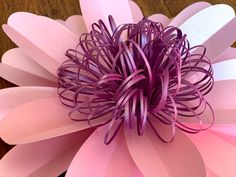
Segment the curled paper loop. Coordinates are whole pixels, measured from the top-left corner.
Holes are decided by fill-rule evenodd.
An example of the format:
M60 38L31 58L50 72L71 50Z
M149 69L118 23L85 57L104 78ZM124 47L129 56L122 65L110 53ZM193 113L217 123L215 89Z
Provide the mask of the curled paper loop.
M63 104L72 108L70 116L74 121L87 121L91 124L91 120L102 118L105 114L111 118L105 124L109 123L108 129L105 139L105 143L109 144L123 125L128 129L136 128L138 136L144 133L145 126L151 128L162 141L167 143L174 140L176 127L188 133L195 133L207 129L203 126L202 115L207 108L212 112L212 119L209 127L214 123L214 116L212 108L204 97L212 88L214 83L212 66L210 61L205 55L206 49L202 46L198 46L190 47L187 37L180 29L171 26L164 28L161 23L157 23L147 19L142 20L136 24L124 24L117 27L113 18L109 15L110 30L101 20L93 24L91 32L81 35L79 44L76 49L70 49L65 53L69 59L62 64L58 71L58 93ZM158 124L152 122L155 121L170 127L170 135L166 138L158 130ZM199 127L193 127L180 120L180 117L186 117L189 121L194 120L198 122ZM197 48L201 49L199 53L190 53ZM85 117L77 117L76 112L82 113Z

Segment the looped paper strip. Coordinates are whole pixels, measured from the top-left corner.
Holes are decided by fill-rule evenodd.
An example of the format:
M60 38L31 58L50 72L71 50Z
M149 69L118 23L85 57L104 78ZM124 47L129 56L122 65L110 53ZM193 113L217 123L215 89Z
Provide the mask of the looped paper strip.
M147 19L142 20L136 24L125 24L117 26L113 18L109 15L109 20L110 26L108 27L100 20L92 25L92 32L81 35L79 44L76 49L70 49L65 53L69 59L58 69L59 87L58 92L63 104L74 109L70 112L70 116L73 120L80 121L88 121L89 125L91 120L97 119L109 113L111 118L104 124L109 123L109 127L105 139L105 143L109 144L115 136L120 128L123 124L130 129L136 127L138 135L142 135L147 124L149 124L159 138L164 142L172 142L175 136L176 127L188 133L196 133L205 129L202 124L202 120L201 115L206 109L210 109L213 115L212 109L204 97L213 87L213 73L210 61L205 55L206 49L202 46L198 46L190 47L187 37L181 30L175 27L170 27L164 28L161 23L157 23ZM162 137L158 132L158 127L154 126L149 116L155 117L158 121L171 127L171 136L167 139ZM200 127L192 127L180 121L177 116L182 116L197 120ZM191 51L197 48L202 52L192 54ZM191 73L198 76L194 80L190 77ZM84 114L84 117L77 117L76 112ZM213 118L210 127L214 119L214 115Z

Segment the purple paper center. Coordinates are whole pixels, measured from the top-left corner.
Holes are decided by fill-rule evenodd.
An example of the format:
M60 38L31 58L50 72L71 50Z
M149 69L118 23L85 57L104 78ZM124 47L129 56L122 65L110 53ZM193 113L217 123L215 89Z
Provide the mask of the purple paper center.
M80 42L76 49L70 49L65 53L69 59L58 69L59 87L58 92L62 103L67 106L71 107L70 118L76 121L87 121L92 125L98 119L102 121L101 125L109 124L108 129L104 140L106 144L110 143L116 135L119 129L124 126L127 129L136 129L138 135L143 135L145 128L150 128L162 141L167 143L173 141L176 133L176 128L189 133L196 133L206 129L212 125L214 121L214 116L213 111L208 102L204 99L204 95L211 91L214 83L213 76L213 72L210 60L205 55L206 49L202 46L198 46L190 47L185 34L182 34L181 30L175 27L170 27L164 28L161 23L158 23L145 19L136 24L125 24L117 27L111 15L109 18L110 23L109 30L102 21L92 24L92 32L83 34L80 38ZM207 127L204 127L205 112L211 115L211 120ZM197 53L193 52L197 49L202 49Z

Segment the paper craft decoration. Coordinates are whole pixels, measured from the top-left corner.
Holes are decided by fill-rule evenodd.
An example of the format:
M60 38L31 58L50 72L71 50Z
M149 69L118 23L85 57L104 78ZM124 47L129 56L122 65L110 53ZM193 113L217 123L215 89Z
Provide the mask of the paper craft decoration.
M0 160L0 176L6 177L39 176L57 176L67 170L66 177L205 177L231 177L235 176L236 145L235 106L236 72L236 50L231 47L236 38L236 20L234 11L230 6L223 4L214 5L204 2L195 3L185 9L172 19L158 13L144 19L140 9L133 1L123 0L80 0L83 16L76 15L69 17L66 21L53 19L25 12L18 12L11 15L2 29L19 47L8 51L2 57L0 68L0 76L19 86L0 90L0 136L6 143L17 145Z

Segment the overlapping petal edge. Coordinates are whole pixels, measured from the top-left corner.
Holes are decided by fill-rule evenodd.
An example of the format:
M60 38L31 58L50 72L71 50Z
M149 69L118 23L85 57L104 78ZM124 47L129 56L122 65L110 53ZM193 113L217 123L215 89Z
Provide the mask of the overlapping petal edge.
M235 140L236 134L235 117L235 101L233 91L236 84L234 71L231 69L236 65L234 58L236 56L235 49L230 47L235 40L236 32L236 21L233 9L226 5L212 5L202 2L196 3L186 8L172 20L160 14L152 15L150 19L161 22L164 26L175 26L181 29L183 33L187 34L190 45L202 44L207 48L206 56L213 61L215 84L212 91L206 97L212 106L216 116L215 124L211 129L194 136L186 135L180 131L176 131L176 140L170 144L165 144L157 140L154 134L147 129L142 137L138 137L135 132L120 132L109 146L105 146L102 141L107 127L102 127L95 130L86 123L75 122L67 118L70 109L62 105L59 101L56 88L57 84L56 72L61 63L66 60L65 51L70 48L74 48L78 43L78 36L86 29L90 31L92 23L101 19L107 24L107 15L112 15L118 24L137 22L142 18L142 14L137 5L130 1L122 0L118 2L114 1L103 2L96 0L92 3L80 0L83 16L73 16L65 21L59 20L54 20L44 17L22 12L16 13L9 17L7 24L3 26L4 32L20 47L9 51L3 56L0 71L2 77L22 87L3 89L0 93L1 100L0 107L0 136L9 144L19 144L3 157L0 163L0 175L5 176L56 176L69 168L66 176L127 176L144 177L187 176L223 176L230 177L236 173L232 161L236 160ZM210 119L210 113L205 112L205 117ZM104 123L95 120L94 125Z

